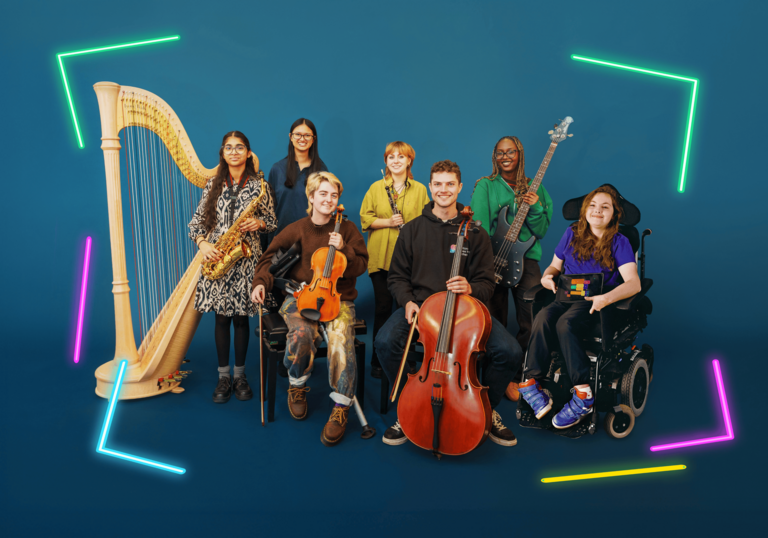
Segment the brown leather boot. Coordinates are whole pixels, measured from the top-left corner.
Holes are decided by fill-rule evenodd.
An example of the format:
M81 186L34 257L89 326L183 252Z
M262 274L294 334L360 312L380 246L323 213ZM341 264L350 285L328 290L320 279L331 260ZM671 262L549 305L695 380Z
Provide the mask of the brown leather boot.
M520 398L519 389L519 384L515 382L510 382L505 392L505 394L509 400L517 402Z
M328 421L325 426L322 433L321 438L322 443L327 446L333 446L339 443L342 439L345 431L349 409L349 407L335 406Z
M288 390L288 405L289 411L292 417L297 420L303 420L306 418L308 411L308 407L306 399L306 393L311 389L308 387L295 387L291 386Z

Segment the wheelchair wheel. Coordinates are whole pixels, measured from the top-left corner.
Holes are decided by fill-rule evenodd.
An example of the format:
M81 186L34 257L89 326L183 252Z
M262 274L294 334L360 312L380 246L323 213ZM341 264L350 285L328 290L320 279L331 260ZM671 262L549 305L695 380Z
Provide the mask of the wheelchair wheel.
M621 395L621 403L627 405L636 417L641 415L645 408L647 402L647 398L650 380L649 369L646 360L642 358L638 358L633 363L627 372L622 376Z
M617 416L612 409L606 415L604 421L604 426L608 434L614 438L619 439L627 437L633 429L635 424L635 416L629 406L622 404L620 406L623 412Z

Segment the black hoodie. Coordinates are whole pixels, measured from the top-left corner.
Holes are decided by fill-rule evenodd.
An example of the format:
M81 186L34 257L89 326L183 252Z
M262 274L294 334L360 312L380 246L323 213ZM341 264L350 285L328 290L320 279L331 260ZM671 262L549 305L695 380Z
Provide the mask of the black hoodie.
M445 223L433 214L433 201L424 207L422 215L408 222L401 230L396 243L388 275L388 287L402 308L411 300L420 305L432 294L446 290L446 282L449 278L453 261L452 247L455 247L458 228L462 220L461 214ZM490 239L486 231L479 227L475 231L470 232L465 240L459 275L465 277L471 285L472 291L471 296L487 305L495 288L492 249ZM463 206L457 203L457 210L461 211Z

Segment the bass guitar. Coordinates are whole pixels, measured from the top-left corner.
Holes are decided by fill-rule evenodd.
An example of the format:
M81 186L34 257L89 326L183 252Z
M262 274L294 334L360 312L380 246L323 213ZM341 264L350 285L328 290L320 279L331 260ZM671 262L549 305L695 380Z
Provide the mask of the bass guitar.
M302 316L313 321L327 322L336 318L340 311L340 294L336 289L338 279L342 276L347 266L347 258L343 253L337 252L334 246L318 248L313 254L311 260L311 267L313 271L313 278L310 284L293 293L297 300L297 308ZM343 219L344 205L337 205L334 233L338 233Z
M506 205L500 210L494 235L491 239L494 258L495 284L510 288L517 285L522 275L524 256L537 240L533 235L525 242L518 241L519 234L524 224L530 207L527 203L523 202L519 206L512 225L508 224L507 216L510 208ZM569 126L574 120L568 115L555 129L549 131L551 143L543 161L534 179L529 186L528 192L537 192L557 145L567 137L572 137L567 132Z

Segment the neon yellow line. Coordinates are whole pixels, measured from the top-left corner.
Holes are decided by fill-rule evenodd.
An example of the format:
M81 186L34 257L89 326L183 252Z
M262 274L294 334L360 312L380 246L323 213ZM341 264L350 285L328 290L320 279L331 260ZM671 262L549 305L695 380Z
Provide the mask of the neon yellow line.
M598 473L575 475L547 478L540 479L544 483L549 483L592 479L631 475L655 473L681 470L686 469L686 465L673 465L675 466L654 467L650 468L627 470Z
M631 71L667 78L684 81L692 83L691 101L689 106L688 123L686 132L685 143L681 168L680 178L678 186L678 192L683 193L685 189L685 181L688 165L688 161L691 137L695 111L698 86L698 79L657 71L601 60L575 55L570 56L574 60Z

